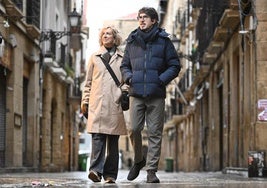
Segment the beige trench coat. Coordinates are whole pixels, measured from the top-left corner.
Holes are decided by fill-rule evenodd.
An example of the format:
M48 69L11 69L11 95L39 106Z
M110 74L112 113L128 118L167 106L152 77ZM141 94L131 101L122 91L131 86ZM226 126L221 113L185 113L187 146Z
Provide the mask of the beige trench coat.
M117 87L113 79L100 58L100 55L107 52L106 48L102 46L98 51L92 54L89 60L87 70L84 89L83 91L81 104L86 103L89 107L88 111L87 128L87 133L101 133L115 135L126 135L127 133L126 125L123 112L119 102L119 99L121 95L121 89ZM118 48L115 53L111 58L109 63L114 72L119 80L122 80L120 69L123 54Z

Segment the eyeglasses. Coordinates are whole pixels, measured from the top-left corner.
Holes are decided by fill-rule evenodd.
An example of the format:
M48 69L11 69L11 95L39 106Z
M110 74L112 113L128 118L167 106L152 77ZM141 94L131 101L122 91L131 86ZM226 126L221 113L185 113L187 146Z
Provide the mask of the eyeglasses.
M139 16L138 15L137 20L145 20L149 18L149 16L145 15L143 16Z

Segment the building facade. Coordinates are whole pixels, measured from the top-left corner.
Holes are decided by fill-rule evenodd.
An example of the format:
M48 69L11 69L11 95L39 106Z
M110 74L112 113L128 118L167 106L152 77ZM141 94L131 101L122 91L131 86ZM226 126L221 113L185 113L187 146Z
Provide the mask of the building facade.
M178 51L183 67L176 86L170 86L170 104L171 112L167 117L163 144L168 145L163 152L162 165L164 164L164 158L172 157L175 171L215 171L230 168L248 168L248 151L266 151L266 122L264 113L266 97L266 78L265 74L267 55L263 52L266 48L266 36L264 32L266 25L267 2L263 0L235 0L213 1L202 0L178 1L168 1L167 9L174 9L173 14L164 16L169 19L163 20L163 25L169 23L170 19L174 20L172 26L176 38L174 42L178 42Z
M79 105L80 95L79 90L79 82L82 65L84 61L83 53L85 41L88 35L88 30L79 24L76 28L71 27L68 22L70 14L76 11L78 15L82 15L83 7L82 0L78 8L73 1L9 0L3 0L0 4L1 39L0 68L1 72L0 77L1 86L0 95L1 100L0 111L0 161L1 171L17 170L42 171L63 171L76 170L78 167L78 147L79 143L78 126L79 122L75 119Z
M1 22L0 26L1 30L1 46L0 75L1 89L0 93L1 98L0 111L0 167L21 167L25 166L35 168L39 165L37 160L39 156L38 154L39 138L39 131L38 126L40 121L39 116L39 52L40 52L38 43L39 31L34 24L38 24L40 21L33 18L28 20L24 18L26 9L28 12L27 16L38 16L38 13L34 11L30 12L29 9L39 5L39 1L29 3L29 6L24 6L23 2L7 1L1 1L0 5L1 9Z

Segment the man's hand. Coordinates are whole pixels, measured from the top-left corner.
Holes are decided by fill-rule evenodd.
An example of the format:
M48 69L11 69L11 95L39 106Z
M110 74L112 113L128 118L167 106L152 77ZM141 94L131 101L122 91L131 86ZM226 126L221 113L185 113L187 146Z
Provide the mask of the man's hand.
M130 77L126 82L126 84L130 86L132 82L132 79Z

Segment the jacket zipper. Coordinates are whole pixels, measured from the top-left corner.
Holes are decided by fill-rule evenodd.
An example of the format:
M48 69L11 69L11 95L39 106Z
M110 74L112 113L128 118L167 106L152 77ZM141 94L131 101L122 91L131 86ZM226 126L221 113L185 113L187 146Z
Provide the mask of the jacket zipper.
M151 45L148 43L146 46L145 58L144 69L144 96L147 97L147 84L146 80L147 76L147 62L151 59L150 55L151 57Z
M146 96L146 88L147 90L146 83L146 75L147 61L147 50L145 53L145 57L144 70L144 96Z

